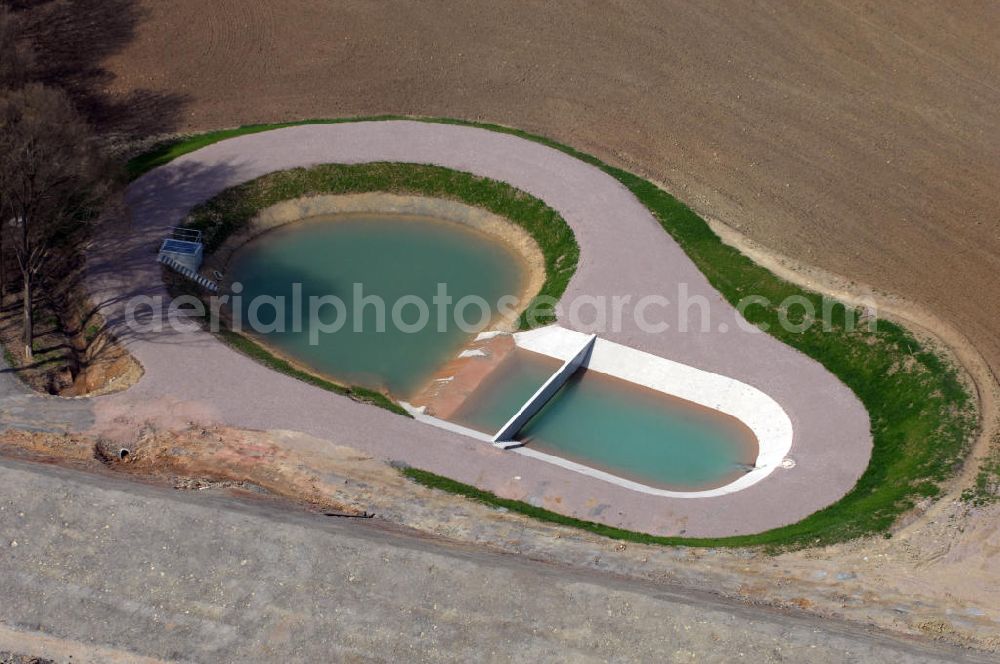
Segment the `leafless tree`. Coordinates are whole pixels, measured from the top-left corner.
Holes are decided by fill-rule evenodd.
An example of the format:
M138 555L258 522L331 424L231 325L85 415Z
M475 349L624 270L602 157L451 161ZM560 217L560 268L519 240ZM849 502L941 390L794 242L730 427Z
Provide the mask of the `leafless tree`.
M0 90L18 89L27 83L34 58L30 48L21 37L17 18L5 4L0 4ZM7 264L4 240L4 233L0 232L0 304L7 288Z
M105 168L92 132L63 91L32 82L20 89L0 93L0 219L7 242L13 250L20 276L22 289L24 354L27 361L32 358L34 296L36 288L50 276L54 248L73 233L77 225L94 219L108 186Z

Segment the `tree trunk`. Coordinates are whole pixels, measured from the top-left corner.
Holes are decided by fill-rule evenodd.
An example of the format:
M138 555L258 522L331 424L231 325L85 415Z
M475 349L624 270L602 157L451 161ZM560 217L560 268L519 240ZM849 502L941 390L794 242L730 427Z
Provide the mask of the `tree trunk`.
M25 347L24 354L26 362L31 362L33 359L33 313L32 290L32 281L30 273L23 273L23 339Z

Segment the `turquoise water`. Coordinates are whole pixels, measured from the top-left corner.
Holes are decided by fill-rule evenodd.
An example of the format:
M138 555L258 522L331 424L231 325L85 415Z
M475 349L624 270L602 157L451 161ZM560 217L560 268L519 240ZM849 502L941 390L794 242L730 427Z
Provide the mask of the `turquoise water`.
M468 341L471 334L453 323L454 302L473 294L493 304L492 316L501 295L518 294L524 277L518 257L496 241L460 225L420 218L346 216L310 220L267 233L236 253L229 267L229 279L243 285L238 311L241 320L249 321L252 300L259 295L284 298L284 311L277 315L271 303L259 308L259 322L285 328L255 335L284 355L339 381L383 390L403 399L415 392ZM580 371L524 428L518 438L533 448L657 487L691 490L720 486L738 478L756 458L758 448L750 430L733 418L605 375ZM454 421L491 434L500 428L561 364L555 359L518 349L512 351L451 417ZM317 334L312 344L308 315L296 327L295 300L308 313L310 298L333 295L343 301L343 325L337 332ZM429 319L420 329L406 330L419 316L414 306L403 308L403 329L392 323L392 306L403 296L414 296L427 304ZM370 304L358 310L356 283L365 297L375 296L385 303L385 325L380 329L378 307ZM440 308L433 302L441 283L452 300ZM326 306L319 317L321 324L332 324L340 314ZM302 284L299 298L292 287Z
M583 370L574 376L517 436L526 446L652 486L677 490L697 490L723 486L743 475L755 461L759 449L751 431L738 420L709 409L602 374ZM511 364L505 360L470 397L452 419L460 423L491 434L496 432L558 367L558 363L538 361L539 356L524 352Z
M450 417L452 421L491 435L495 434L548 379L562 365L558 359L514 348Z
M752 432L735 418L610 377L592 372L581 372L572 378L560 392L528 423L518 436L530 447L649 484L669 488L696 489L721 486L745 474L755 461L758 449Z
M338 381L387 391L403 399L419 389L434 371L457 353L471 335L453 323L454 304L467 295L482 296L490 305L495 316L500 296L519 293L524 275L519 258L498 242L461 225L424 218L381 216L336 216L300 222L262 235L237 252L230 264L228 278L244 286L239 312L243 321L249 321L251 299L259 295L282 296L286 303L281 317L271 305L258 308L258 319L265 325L282 321L285 329L254 335L281 353ZM342 318L333 306L322 307L318 320L327 326L343 319L340 331L316 335L318 344L311 344L307 315L299 329L294 326L293 283L301 283L301 310L308 313L310 297L335 296L345 303ZM416 296L428 305L428 323L416 332L406 328L419 322L419 310L411 304L401 308L403 329L393 324L392 307L403 296ZM361 297L377 296L385 302L384 327L379 331L379 311L373 304L357 309L355 284L361 284ZM445 284L453 303L438 307L432 299L438 292L438 284ZM467 307L467 319L473 323L482 317L479 307ZM444 324L439 326L439 312L443 312Z

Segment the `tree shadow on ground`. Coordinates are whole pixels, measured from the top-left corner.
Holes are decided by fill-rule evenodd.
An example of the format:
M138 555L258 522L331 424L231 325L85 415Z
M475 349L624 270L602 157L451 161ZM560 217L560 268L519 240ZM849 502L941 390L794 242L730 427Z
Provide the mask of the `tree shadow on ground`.
M15 0L8 3L15 11L22 37L28 41L36 53L33 78L44 83L61 87L70 93L81 111L99 132L125 141L143 139L176 131L187 98L183 95L147 89L137 89L122 95L112 95L107 92L115 77L105 66L106 59L122 51L135 38L137 29L148 12L135 0Z
M83 319L83 327L100 324L100 331L109 333L126 344L136 340L164 343L183 342L186 335L168 335L153 331L152 316L145 307L135 310L135 303L160 296L164 299L163 315L169 300L164 283L163 268L157 260L160 245L173 226L182 224L190 208L232 184L242 169L237 161L205 166L193 161L179 160L157 169L132 184L127 200L129 218L121 218L104 225L89 250L87 276L92 286L92 307Z
M25 48L25 82L36 82L65 90L99 137L102 147L113 156L124 156L178 129L187 96L149 89L136 89L114 94L115 74L107 67L109 59L125 50L134 39L149 11L137 0L0 0L3 6L11 11L16 43ZM85 300L102 297L88 284L90 269L83 269L82 256L89 263L97 242L113 248L132 241L131 226L117 204L120 196L109 197L105 217L124 220L117 237L125 242L110 242L103 223L65 245L65 254L58 257L59 268L48 276L43 289L48 296L46 310L58 313L60 333L47 335L37 352L43 355L64 347L72 350L65 364L76 372L100 357L103 347L112 347L108 326L99 314L109 303L91 304ZM38 368L36 363L6 372ZM123 252L118 252L118 262L123 274ZM106 259L114 263L116 252L110 251ZM155 249L148 260L156 261Z

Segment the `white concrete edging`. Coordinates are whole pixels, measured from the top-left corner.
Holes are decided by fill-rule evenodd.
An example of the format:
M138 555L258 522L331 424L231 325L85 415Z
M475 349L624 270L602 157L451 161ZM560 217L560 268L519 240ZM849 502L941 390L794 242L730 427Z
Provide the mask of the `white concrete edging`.
M493 438L494 444L505 449L520 446L520 442L513 440L516 435L528 422L562 387L578 368L586 363L597 338L595 333L584 339L575 352L567 357L560 368L551 375L548 379L499 430Z
M658 489L552 455L520 447L516 452L637 491L652 495L682 498L697 498L718 496L736 492L760 481L781 465L791 448L793 437L792 423L786 412L773 398L756 388L730 377L702 370L597 337L585 366L590 370L612 376L704 406L739 419L751 429L758 441L759 450L754 469L731 483L714 489L687 492ZM565 361L575 355L588 335L555 325L514 334L515 343L521 348Z

